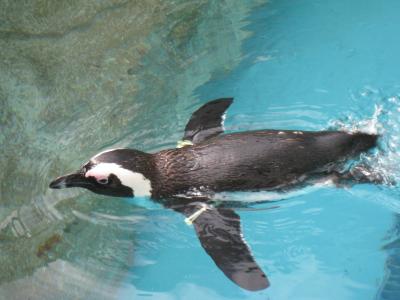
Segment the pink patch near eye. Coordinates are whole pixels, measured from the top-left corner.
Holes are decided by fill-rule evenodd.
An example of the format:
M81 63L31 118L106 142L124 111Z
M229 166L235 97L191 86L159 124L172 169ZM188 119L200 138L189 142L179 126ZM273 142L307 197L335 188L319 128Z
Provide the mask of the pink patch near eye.
M106 179L107 181L108 177L108 173L107 175L101 172L98 171L100 170L93 169L86 172L85 177L94 177L97 181Z

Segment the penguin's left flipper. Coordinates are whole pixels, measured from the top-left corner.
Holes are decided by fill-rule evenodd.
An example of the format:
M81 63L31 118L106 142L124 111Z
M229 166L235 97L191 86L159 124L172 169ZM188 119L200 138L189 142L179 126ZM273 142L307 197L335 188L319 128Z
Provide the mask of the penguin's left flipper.
M185 128L185 132L183 138L183 143L188 142L195 144L203 141L209 138L216 136L224 131L223 127L224 115L225 112L233 102L233 98L221 98L209 102L205 104L193 113L190 119Z
M193 225L202 246L215 263L223 272L226 276L238 285L246 290L255 291L264 289L269 286L269 282L266 276L253 257L247 244L243 239L242 235L239 215L229 208L216 208L202 203L197 202L186 205L171 207L171 208L185 215Z

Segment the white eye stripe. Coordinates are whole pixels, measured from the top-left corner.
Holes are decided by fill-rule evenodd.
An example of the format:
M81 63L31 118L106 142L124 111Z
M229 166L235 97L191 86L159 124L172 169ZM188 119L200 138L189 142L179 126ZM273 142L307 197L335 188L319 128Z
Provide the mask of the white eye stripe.
M109 175L113 174L120 180L122 185L129 187L133 190L135 196L151 196L151 191L152 189L150 180L143 176L143 174L126 169L122 168L120 165L113 163L99 163L92 168L86 172L85 177L94 177L100 184L99 180L108 179Z
M117 150L124 149L122 148L115 148L113 149L108 149L101 152L97 154L93 157L92 156L92 160L93 160L102 155L103 154Z

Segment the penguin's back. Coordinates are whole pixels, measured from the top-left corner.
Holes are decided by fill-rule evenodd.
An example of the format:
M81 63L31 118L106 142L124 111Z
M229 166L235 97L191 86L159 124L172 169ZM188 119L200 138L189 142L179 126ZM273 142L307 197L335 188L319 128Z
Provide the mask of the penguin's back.
M206 187L216 192L225 191L271 189L282 187L297 181L306 175L312 173L324 172L326 168L369 149L376 145L377 136L361 133L352 134L338 131L327 131L317 132L305 131L261 130L220 135L193 146L162 151L156 154L159 161L160 172L168 183L170 189L182 191L189 188L198 187Z

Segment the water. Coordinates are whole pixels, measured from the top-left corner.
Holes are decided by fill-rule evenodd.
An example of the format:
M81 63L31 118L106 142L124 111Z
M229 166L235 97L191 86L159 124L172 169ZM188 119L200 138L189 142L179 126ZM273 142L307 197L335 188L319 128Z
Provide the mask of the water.
M74 169L100 150L112 147L128 146L151 152L175 145L192 111L207 100L224 96L235 96L235 101L227 113L226 126L228 131L268 128L309 130L336 128L375 130L382 134L379 151L363 158L389 181L398 179L399 173L400 70L397 66L400 50L398 13L400 4L395 1L302 1L281 1L244 3L238 2L216 4L205 1L135 4L116 1L90 1L57 7L39 1L27 5L21 15L16 4L0 1L4 8L0 24L1 128L0 141L3 153L1 162L0 239L0 298L15 299L109 299L399 299L399 196L398 188L362 185L347 189L325 188L313 189L282 201L254 206L263 210L239 211L245 236L258 262L270 278L271 288L253 293L238 288L221 273L202 249L192 229L185 224L182 216L152 204L145 199L116 199L103 197L81 191L49 191L46 186L51 179Z

